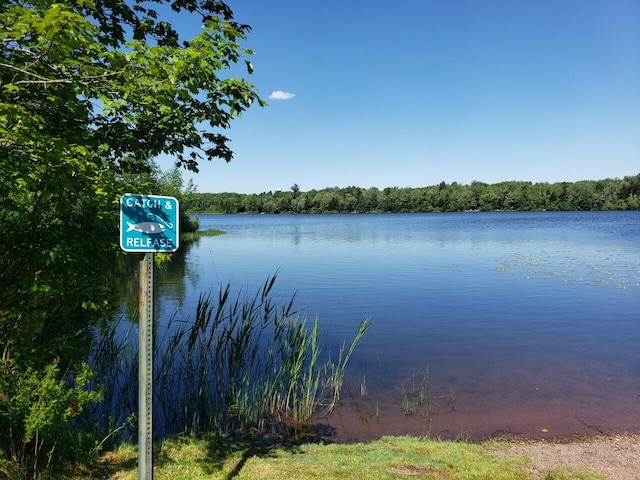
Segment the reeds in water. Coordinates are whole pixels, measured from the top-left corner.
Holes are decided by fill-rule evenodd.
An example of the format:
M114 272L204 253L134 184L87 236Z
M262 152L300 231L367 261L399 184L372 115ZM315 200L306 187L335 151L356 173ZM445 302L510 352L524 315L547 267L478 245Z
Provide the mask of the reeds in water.
M271 275L254 296L232 295L231 285L201 294L193 319L179 319L175 314L161 332L156 332L154 351L154 411L156 415L156 429L161 435L184 432L220 434L258 432L285 434L292 428L310 425L312 416L321 405L328 405L329 411L338 405L346 367L357 344L369 326L370 318L361 322L352 341L343 343L336 362L325 356L319 343L320 331L318 319L309 323L294 310L295 295L287 302L274 302L271 296L276 277ZM130 334L118 335L121 326L114 324L101 334L94 356L95 368L102 378L105 397L103 416L113 425L129 417L137 395L137 343Z

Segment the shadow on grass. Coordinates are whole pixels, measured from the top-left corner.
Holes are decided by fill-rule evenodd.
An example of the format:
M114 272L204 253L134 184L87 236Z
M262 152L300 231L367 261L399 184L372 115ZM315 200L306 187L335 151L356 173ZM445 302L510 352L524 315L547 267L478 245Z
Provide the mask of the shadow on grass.
M101 480L115 478L123 472L134 471L137 467L138 463L138 459L137 455L131 455L124 458L119 454L115 454L111 452L102 454L96 459L86 464L78 464L66 466L56 473L61 478L73 480L86 480L90 479L95 480ZM59 478L54 475L54 478Z
M315 425L301 428L289 429L286 436L280 435L269 436L265 434L230 437L215 437L208 440L207 445L207 457L201 461L203 470L208 475L212 475L223 470L228 459L232 457L239 457L238 461L230 472L225 476L225 480L232 480L239 476L247 461L252 457L267 458L274 458L277 451L283 450L294 453L301 453L300 446L304 444L315 443L332 443L332 439L336 434L335 429L328 425Z

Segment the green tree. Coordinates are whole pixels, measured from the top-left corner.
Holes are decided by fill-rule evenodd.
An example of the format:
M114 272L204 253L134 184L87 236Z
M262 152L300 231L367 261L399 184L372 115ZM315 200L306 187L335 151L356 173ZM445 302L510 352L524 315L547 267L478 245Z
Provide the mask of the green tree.
M220 158L229 161L232 157L224 131L252 104L264 105L249 82L231 75L228 70L239 64L251 75L250 50L241 45L250 29L234 21L231 9L220 0L171 0L151 2L133 0L4 0L0 5L0 291L0 348L4 368L2 375L36 375L55 360L60 372L73 372L74 364L88 352L89 324L109 307L109 274L116 258L118 198L126 189L127 175L149 173L149 159L161 154L175 157L177 165L197 172L199 161ZM190 31L198 34L186 39L151 6L163 3L182 19L192 20ZM18 436L25 431L24 420L9 404L0 402L0 423ZM0 445L7 456L21 445L23 453L32 439L3 436ZM36 451L48 450L45 443Z
M590 210L594 209L595 193L595 182L589 181L580 181L572 184L569 190L569 196L568 198L569 208L573 210Z
M197 188L192 179L185 182L182 173L182 168L176 166L166 171L162 171L159 167L153 178L152 186L154 188L148 192L151 194L159 194L173 197L178 200L180 207L180 233L194 232L198 230L199 226L197 219L193 219L187 214L187 210L193 201L197 192Z
M177 164L197 172L198 161L219 157L229 161L233 156L221 131L229 127L231 121L255 102L263 104L249 82L219 74L237 63L243 63L251 74L250 51L240 45L250 27L233 22L231 10L223 2L211 0L175 0L167 3L178 15L191 15L202 27L197 36L182 42L177 31L142 1L103 0L97 1L8 0L0 8L2 49L0 67L0 207L1 244L4 249L2 287L12 285L11 294L2 296L2 324L3 328L2 345L11 343L4 333L21 328L29 321L23 311L31 293L44 292L59 299L74 285L92 283L82 277L82 271L94 272L85 250L69 237L79 238L95 252L108 252L116 202L122 190L121 174L149 169L147 159L162 153L175 156ZM31 338L45 330L32 324L25 335ZM92 302L95 291L77 298L86 305Z
M362 199L363 211L380 211L379 198L381 193L377 187L372 187L363 191Z

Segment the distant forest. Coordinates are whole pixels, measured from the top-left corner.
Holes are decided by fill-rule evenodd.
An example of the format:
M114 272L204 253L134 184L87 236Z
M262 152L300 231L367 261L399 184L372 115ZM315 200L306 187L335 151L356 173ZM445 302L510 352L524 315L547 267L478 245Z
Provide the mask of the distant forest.
M255 194L221 193L193 193L183 200L182 206L189 213L321 213L442 212L479 211L543 211L640 210L640 174L619 179L553 183L536 183L521 181L512 181L490 184L475 181L468 185L442 183L430 187L408 188L390 187L385 189L352 187L302 191L298 185L293 185L289 191L278 191Z

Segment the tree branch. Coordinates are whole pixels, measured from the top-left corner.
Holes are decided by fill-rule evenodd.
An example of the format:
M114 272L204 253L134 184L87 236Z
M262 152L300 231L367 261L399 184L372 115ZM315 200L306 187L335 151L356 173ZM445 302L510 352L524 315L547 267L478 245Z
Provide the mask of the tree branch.
M52 79L48 78L18 67L14 65L4 63L0 63L0 66L3 67L14 70L23 74L37 78L39 80L20 80L11 83L18 84L46 83L71 83L71 80L67 79Z

